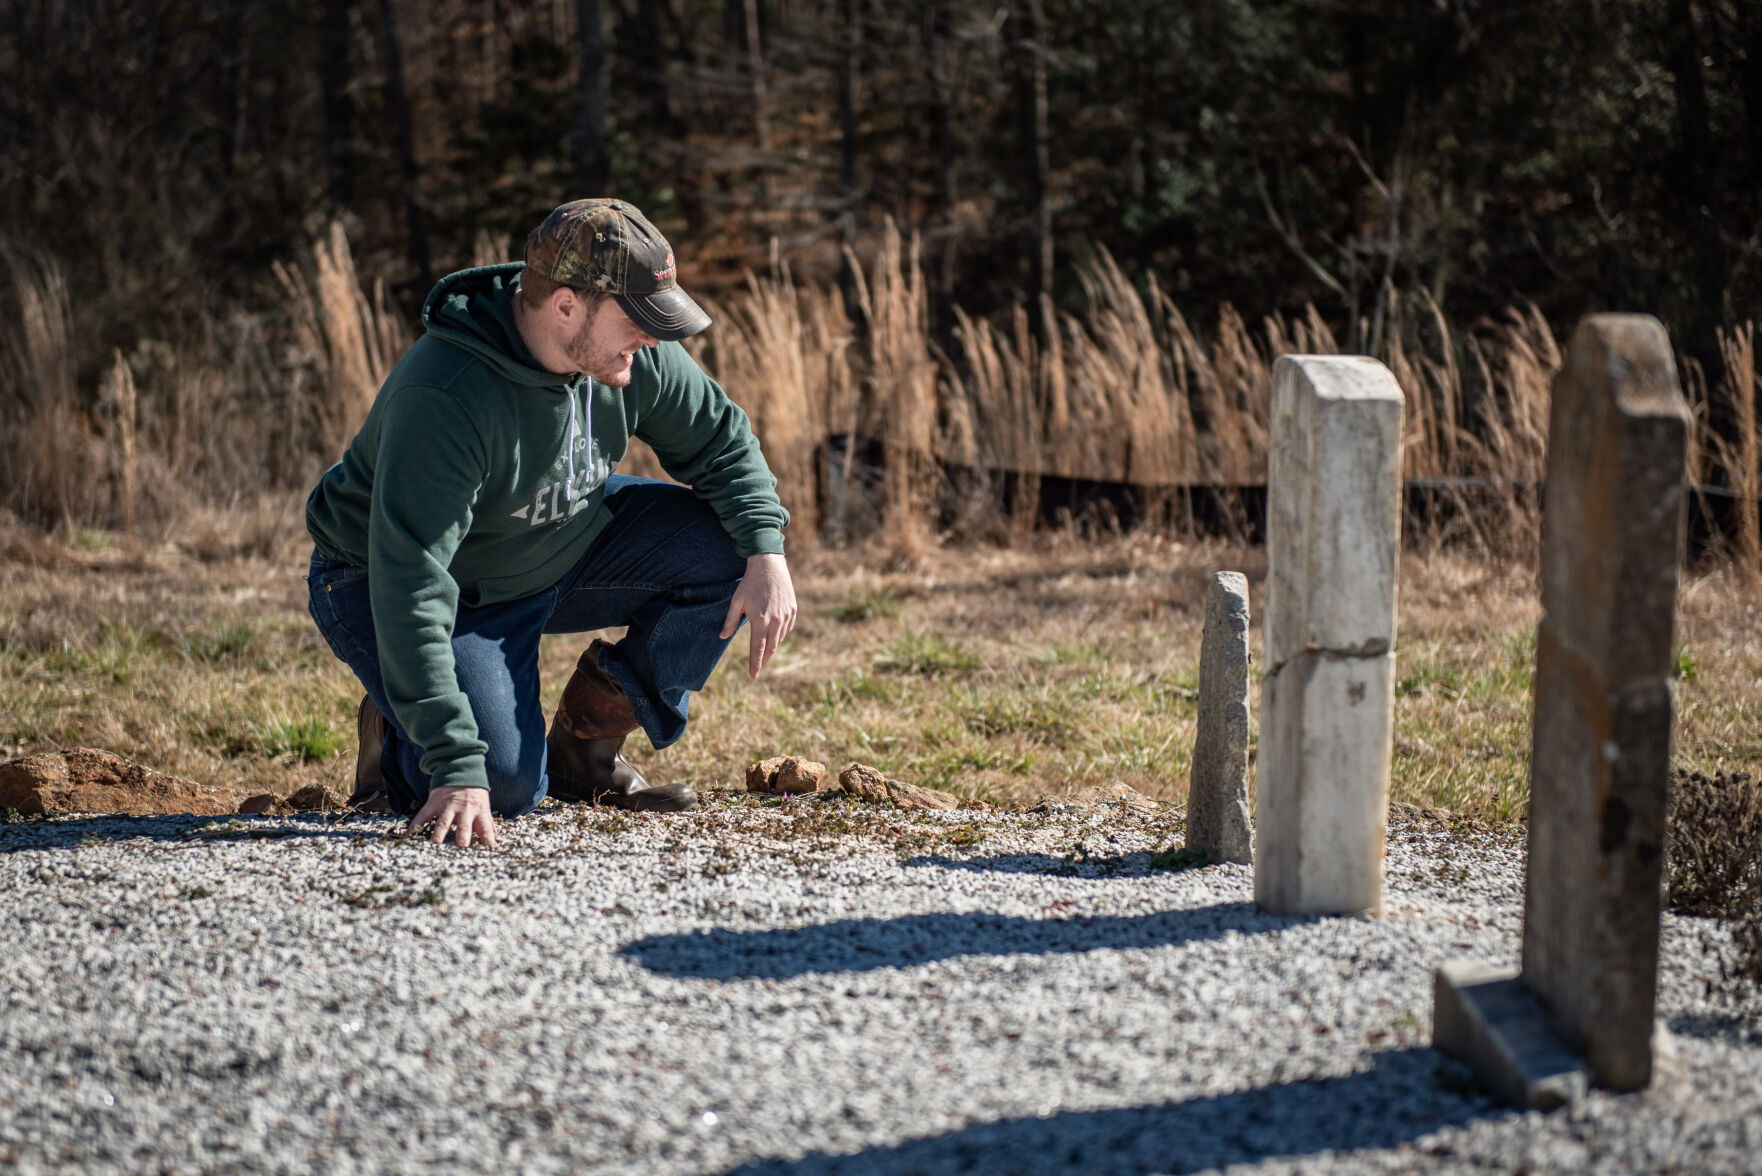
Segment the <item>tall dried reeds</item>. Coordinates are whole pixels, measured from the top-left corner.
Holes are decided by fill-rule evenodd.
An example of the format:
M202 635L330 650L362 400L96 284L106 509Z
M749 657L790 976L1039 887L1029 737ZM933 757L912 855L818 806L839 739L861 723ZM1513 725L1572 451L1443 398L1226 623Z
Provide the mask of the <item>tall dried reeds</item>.
M981 320L954 308L956 355L943 354L931 338L917 243L889 225L867 266L853 256L855 325L839 290L797 286L781 264L716 307L717 329L690 346L747 410L795 520L793 540L852 535L875 523L900 557L924 551L946 518L967 534L1001 534L1022 541L1039 523L1041 481L1050 477L1129 485L1151 506L1185 486L1256 486L1265 480L1271 370L1278 355L1336 353L1338 342L1313 306L1297 317L1267 316L1255 328L1227 304L1207 333L1197 329L1153 279L1138 287L1104 250L1079 271L1085 308L1060 312L1048 298L1018 306L1000 320ZM194 503L263 507L257 497L305 486L345 445L408 340L381 287L357 275L342 226L334 224L313 247L309 267L273 267L288 310L276 314L237 309L170 342L151 338L108 355L90 399L81 399L73 306L53 258L13 248L0 255L16 311L0 324L0 506L47 526L123 526L175 519ZM1380 354L1408 398L1402 470L1453 502L1423 534L1468 536L1485 549L1528 559L1536 544L1552 381L1562 362L1560 343L1534 305L1461 330L1427 293L1387 297ZM1698 369L1685 364L1684 380L1696 408L1692 476L1726 485L1737 498L1736 555L1753 576L1762 562L1762 446L1754 323L1719 333L1726 374L1716 423ZM659 472L651 453L633 444L626 471ZM506 247L485 235L477 250L484 261Z
M122 529L128 534L134 534L136 522L136 493L138 478L138 458L136 430L138 405L136 386L132 370L120 350L114 350L110 368L104 379L101 392L101 401L107 409L107 431L111 449L111 463L120 484Z
M785 268L772 278L749 277L744 296L719 307L717 330L710 334L704 354L707 363L746 406L755 432L778 483L778 493L791 512L791 540L810 541L819 531L817 454L826 437L828 398L820 392L826 359L817 349L827 345L824 334L809 331L803 323L802 302Z
M936 491L940 480L935 451L937 414L938 365L931 346L919 240L914 234L908 246L889 219L878 254L866 275L854 255L849 258L864 327L862 334L866 364L865 399L871 414L867 422L880 438L887 472L882 518L883 531L896 557L908 558L923 551L934 540Z
M988 495L993 510L1003 493L1002 478L1014 476L1008 501L1011 530L1019 536L1033 529L1038 511L1039 487L1050 447L1055 461L1069 428L1068 409L1061 396L1052 404L1044 394L1040 353L1023 308L1017 307L1008 336L957 308L955 334L966 363L965 381L951 371L944 374L942 399L947 408L943 433L943 458L968 472L972 492Z
M0 256L7 270L16 307L15 316L0 335L0 423L4 428L4 463L0 470L0 494L7 506L25 518L50 526L92 525L102 520L105 479L103 457L82 417L73 347L74 323L68 289L59 265L47 254L8 248Z
M276 262L272 267L292 310L299 365L317 369L317 383L303 398L309 413L308 424L331 456L339 456L368 411L379 386L410 340L389 305L383 283L375 280L370 297L358 280L344 227L334 220L325 238L313 245L313 274Z
M1758 434L1758 390L1762 380L1759 376L1754 323L1745 323L1729 331L1720 330L1718 336L1725 372L1727 399L1732 415L1732 441L1710 432L1711 443L1725 471L1727 485L1736 497L1737 520L1735 545L1738 562L1746 577L1752 580L1762 577L1762 476L1762 438Z

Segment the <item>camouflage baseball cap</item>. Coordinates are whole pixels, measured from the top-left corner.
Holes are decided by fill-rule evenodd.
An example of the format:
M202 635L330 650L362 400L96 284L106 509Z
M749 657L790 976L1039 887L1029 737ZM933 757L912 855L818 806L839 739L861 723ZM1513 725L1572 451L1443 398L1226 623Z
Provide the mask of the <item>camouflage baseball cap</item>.
M641 212L626 201L599 198L574 200L555 209L527 239L525 258L528 269L561 285L611 294L635 324L658 339L678 341L708 328L711 318L678 286L674 253L665 238Z

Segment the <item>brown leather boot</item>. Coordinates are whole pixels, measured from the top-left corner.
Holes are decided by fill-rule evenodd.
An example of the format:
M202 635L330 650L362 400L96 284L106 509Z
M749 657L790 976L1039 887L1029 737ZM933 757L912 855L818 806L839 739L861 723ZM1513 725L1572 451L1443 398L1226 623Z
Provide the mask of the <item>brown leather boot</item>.
M359 705L357 723L358 753L354 777L354 790L347 802L347 806L360 812L383 815L392 813L386 781L379 765L387 731L387 721L368 695L364 695Z
M638 727L629 702L618 682L599 667L597 657L603 643L596 639L582 654L560 700L547 738L550 795L565 801L580 801L645 811L681 811L693 807L696 797L691 788L682 783L651 785L621 752L626 736Z

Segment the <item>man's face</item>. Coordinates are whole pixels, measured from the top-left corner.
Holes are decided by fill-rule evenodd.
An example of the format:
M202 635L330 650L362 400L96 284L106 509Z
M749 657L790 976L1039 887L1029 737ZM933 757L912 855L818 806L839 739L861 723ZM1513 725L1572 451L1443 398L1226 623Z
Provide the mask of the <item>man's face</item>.
M565 344L565 351L578 370L585 373L601 384L614 387L623 387L631 381L633 353L642 347L655 345L658 340L633 323L615 299L608 297Z

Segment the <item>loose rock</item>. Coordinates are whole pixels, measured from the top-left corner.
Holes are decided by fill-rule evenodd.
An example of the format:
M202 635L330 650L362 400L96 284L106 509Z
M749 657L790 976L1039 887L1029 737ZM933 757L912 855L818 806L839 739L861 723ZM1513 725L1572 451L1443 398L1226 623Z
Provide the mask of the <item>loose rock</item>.
M748 767L746 778L746 786L748 792L768 792L772 790L772 782L787 757L779 756L758 761Z
M74 748L65 753L42 753L0 764L0 808L9 808L28 815L47 812L116 813L131 815L180 814L217 815L235 812L234 802L218 790L159 772L100 749Z
M799 793L818 792L825 784L830 773L824 764L791 756L785 757L772 780L771 787L774 792Z
M345 798L322 785L314 784L300 789L288 797L285 802L294 812L323 812L338 811L347 807Z
M883 803L889 799L888 781L880 771L868 765L853 763L839 774L839 787L848 794L871 803Z
M747 792L812 793L826 788L829 771L824 764L795 756L778 756L756 762L747 769Z
M1150 814L1161 812L1162 804L1119 781L1115 781L1105 785L1090 785L1077 789L1060 800L1042 802L1035 811L1048 811L1055 806L1066 806L1082 808L1119 804L1139 813Z
M285 799L273 793L260 793L252 796L240 803L237 812L243 815L290 815L294 810Z
M893 802L903 809L914 810L950 810L960 808L963 801L951 794L937 790L925 788L886 777L877 768L854 762L840 773L839 785L845 793L871 803Z

